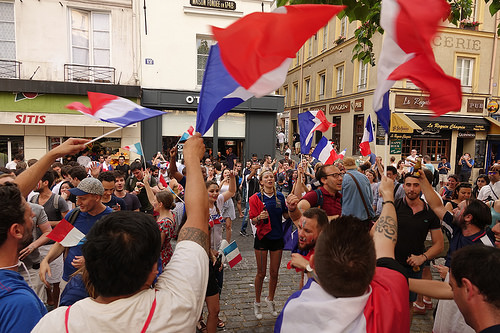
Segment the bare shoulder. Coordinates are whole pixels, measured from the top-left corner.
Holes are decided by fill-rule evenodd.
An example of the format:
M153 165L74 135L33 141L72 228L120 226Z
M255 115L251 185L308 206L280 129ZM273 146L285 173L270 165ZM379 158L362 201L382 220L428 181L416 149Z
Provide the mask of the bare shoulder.
M179 232L178 238L178 242L182 241L187 240L193 241L201 246L208 252L208 234L203 231L200 229L192 227L183 227Z

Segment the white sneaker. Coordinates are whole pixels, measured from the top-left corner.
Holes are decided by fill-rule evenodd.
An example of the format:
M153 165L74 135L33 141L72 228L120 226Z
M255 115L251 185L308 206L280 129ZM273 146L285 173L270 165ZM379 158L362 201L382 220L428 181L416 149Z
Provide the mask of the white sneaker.
M276 317L278 316L278 312L276 310L275 302L273 301L268 300L267 296L265 299L265 301L273 316Z
M254 313L257 319L260 320L261 320L263 316L261 312L261 304L254 301Z

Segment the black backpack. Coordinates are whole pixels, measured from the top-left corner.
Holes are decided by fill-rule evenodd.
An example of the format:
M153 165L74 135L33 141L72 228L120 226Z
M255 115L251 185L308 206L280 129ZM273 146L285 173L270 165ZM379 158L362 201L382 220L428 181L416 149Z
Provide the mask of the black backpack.
M432 186L434 187L438 185L439 183L439 171L435 168L433 176Z

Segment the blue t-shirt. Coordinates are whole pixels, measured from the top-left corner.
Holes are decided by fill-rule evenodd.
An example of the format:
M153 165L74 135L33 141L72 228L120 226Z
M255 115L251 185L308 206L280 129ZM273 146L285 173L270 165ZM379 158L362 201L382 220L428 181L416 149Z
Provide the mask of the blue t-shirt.
M104 211L97 215L93 216L86 212L80 212L76 220L75 221L74 226L81 232L86 235L94 224L97 221L104 216L109 214L113 212L112 208L107 207ZM71 263L76 256L82 256L81 245L77 245L68 249L67 257L65 259L64 263L63 280L68 281L71 275L77 270ZM65 217L66 220L68 220L71 213L71 210Z
M265 237L272 240L282 239L283 237L282 217L283 213L287 212L287 208L284 195L280 192L277 192L278 203L275 196L269 197L264 194L262 199L260 198L263 202L269 214L270 219L271 223L271 230Z
M441 169L439 168L442 168L444 166L451 169L451 166L449 162L443 163L441 162L438 164L439 174L448 174L449 170L445 168Z
M472 169L472 167L469 167L464 159L461 163L462 167L461 171L464 172L470 172ZM472 159L470 159L469 162L473 167L474 164L474 160Z

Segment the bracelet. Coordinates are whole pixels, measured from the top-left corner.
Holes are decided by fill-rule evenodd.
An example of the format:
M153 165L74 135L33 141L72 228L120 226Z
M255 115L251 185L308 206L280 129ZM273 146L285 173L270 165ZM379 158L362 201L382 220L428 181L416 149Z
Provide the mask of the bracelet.
M389 203L393 205L395 208L395 205L393 201L389 200L385 201L383 201L382 204L383 205L387 203Z
M293 209L295 210L288 210L288 212L292 212L296 211L297 208Z
M421 254L426 258L426 261L429 261L429 259L425 253Z

